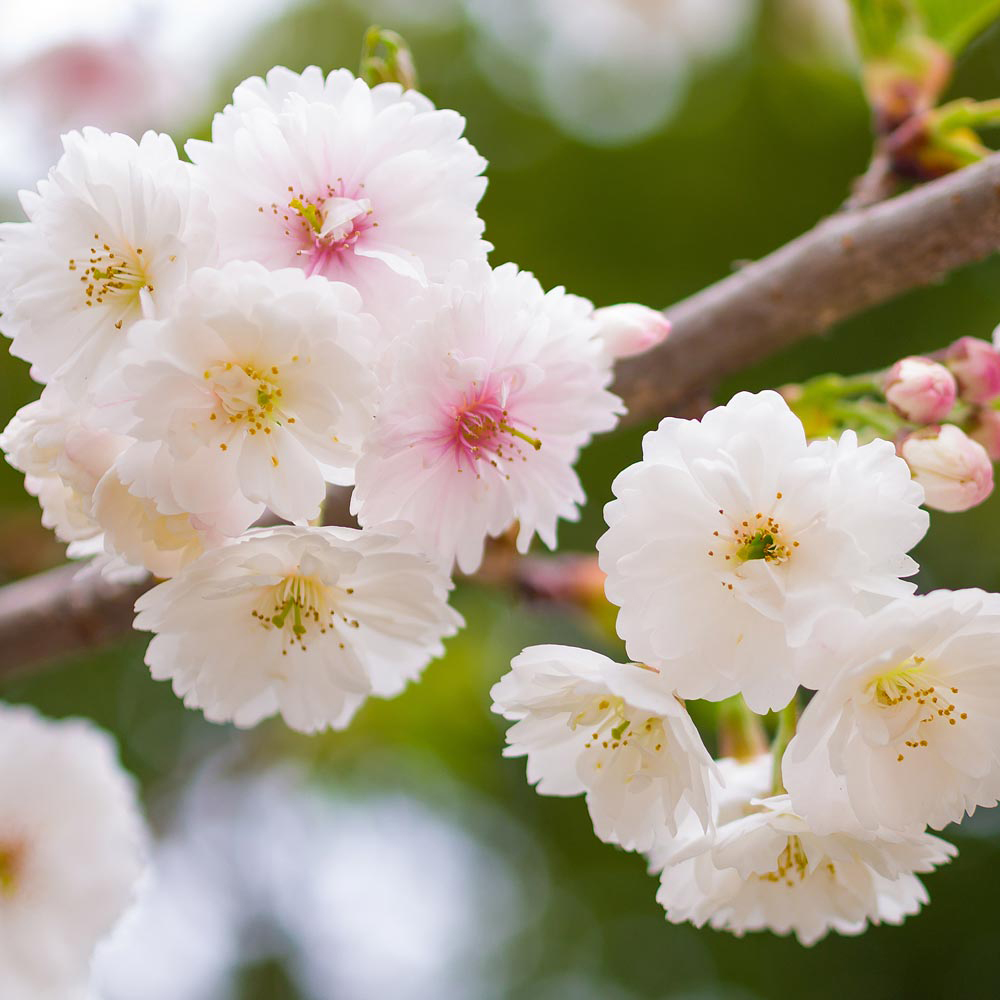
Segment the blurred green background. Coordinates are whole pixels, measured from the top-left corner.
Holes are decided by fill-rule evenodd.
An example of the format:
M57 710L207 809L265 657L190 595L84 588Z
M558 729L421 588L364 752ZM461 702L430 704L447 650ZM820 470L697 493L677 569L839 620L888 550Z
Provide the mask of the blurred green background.
M86 714L118 735L126 765L139 777L156 828L170 831L187 784L207 760L223 760L225 770L248 776L294 760L333 801L366 804L404 795L481 845L495 871L467 871L469 902L460 928L472 944L464 961L383 987L388 997L607 998L854 998L993 997L1000 989L995 953L1000 821L987 811L946 835L961 847L958 862L925 879L933 905L901 928L875 928L856 940L831 936L810 950L764 933L743 939L666 923L641 860L595 840L583 801L539 798L525 782L523 761L502 758L504 726L490 714L488 690L522 646L541 640L596 645L616 653L587 621L465 583L454 598L469 625L421 681L392 702L370 702L347 732L306 740L271 722L248 734L208 724L147 676L141 639L7 683L4 698L32 703L50 715ZM790 38L783 4L764 3L734 48L699 65L675 115L650 136L608 148L572 139L527 101L501 92L481 71L480 47L461 17L444 26L383 23L407 32L426 93L467 116L467 136L490 161L489 186L482 208L496 263L514 259L548 286L562 284L602 305L629 300L663 307L726 275L736 262L765 254L837 209L871 151L868 115L852 63L800 33ZM725 383L717 396L799 380L827 370L859 372L944 345L960 335L989 336L999 317L1000 261L992 260L874 311ZM218 107L238 80L277 64L355 67L363 27L385 11L358 3L306 3L257 35L217 82ZM934 514L930 534L919 550L920 588L976 586L1000 590L1000 497L969 514ZM290 949L281 941L240 945L228 985L203 995L236 1000L364 996L361 986L304 986ZM13 579L61 561L61 548L43 531L18 474L0 469L0 577ZM580 466L590 502L580 522L561 529L563 547L591 551L614 473L637 458L642 427L607 436L590 447ZM982 98L1000 96L1000 31L994 26L962 56L951 93ZM20 362L0 358L4 420L38 393ZM499 880L507 886L502 921L484 900ZM341 914L348 923L365 907L364 890ZM433 910L436 894L460 891L444 881L423 900ZM378 833L398 845L407 842L406 828ZM421 922L421 902L408 901L413 921ZM179 990L163 996L202 998Z

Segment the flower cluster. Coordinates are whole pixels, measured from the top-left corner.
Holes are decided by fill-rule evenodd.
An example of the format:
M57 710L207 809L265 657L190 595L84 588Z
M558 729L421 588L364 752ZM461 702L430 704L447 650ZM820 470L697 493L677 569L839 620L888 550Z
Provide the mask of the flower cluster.
M908 357L896 363L886 374L883 384L887 403L901 419L917 427L898 433L898 449L925 490L927 506L946 511L964 511L984 501L993 490L993 461L1000 457L1000 416L993 405L1000 397L1000 353L991 343L968 336L959 338L944 351L940 362L924 357Z
M453 567L471 573L482 560L484 541L517 525L522 552L536 535L553 548L559 519L575 519L584 497L573 466L592 435L613 428L623 407L608 390L614 358L647 349L670 330L662 316L638 305L600 309L560 288L548 292L512 263L491 269L477 205L486 187L485 162L463 136L463 118L392 82L372 87L343 69L325 76L314 66L300 74L280 68L241 84L213 124L211 141L189 141L183 161L169 136L148 132L139 141L89 128L65 136L63 157L34 191L21 193L27 221L0 226L0 310L13 353L29 362L44 391L13 418L0 444L42 506L44 522L79 556L98 554L104 574L150 574L164 581L140 600L136 627L156 633L146 658L152 672L210 718L248 726L276 712L301 731L344 726L368 695L392 696L417 675L462 621L447 605ZM349 488L360 529L321 527L329 488Z
M930 833L1000 800L1000 596L974 590L913 595L916 564L907 554L928 529L923 490L888 440L860 444L854 432L809 443L801 423L778 393L740 394L699 421L667 418L643 440L643 459L617 476L598 548L609 600L619 608L618 631L633 662L621 665L584 650L552 646L527 648L493 690L494 710L511 720L508 752L528 758L528 778L545 795L585 795L598 837L648 855L667 918L742 933L766 928L811 944L830 930L857 935L870 923L899 923L928 899L918 876L951 859L955 849ZM686 712L686 699L730 700L719 720L738 731L722 734L737 755L713 762ZM763 731L754 714L780 709L780 724L770 753L745 735ZM798 689L816 692L798 720Z

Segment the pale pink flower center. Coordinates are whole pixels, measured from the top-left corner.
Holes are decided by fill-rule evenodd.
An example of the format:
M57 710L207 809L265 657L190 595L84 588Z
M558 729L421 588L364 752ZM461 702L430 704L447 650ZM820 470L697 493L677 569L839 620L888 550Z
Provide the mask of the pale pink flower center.
M294 242L296 256L302 258L301 264L308 274L321 273L329 266L337 264L344 253L352 251L361 235L367 230L379 224L371 219L373 211L370 200L364 196L363 185L357 190L347 191L339 178L335 185L326 185L325 190L309 196L289 185L287 205L273 203L269 207L272 215L283 224L285 237ZM262 206L257 210L263 214L267 209Z
M437 443L454 454L458 470L476 471L481 459L499 470L502 463L511 463L517 460L526 461L528 452L541 448L541 442L519 427L536 430L512 416L502 400L502 395L497 387L488 385L462 394L461 400L446 409L446 424L434 438Z

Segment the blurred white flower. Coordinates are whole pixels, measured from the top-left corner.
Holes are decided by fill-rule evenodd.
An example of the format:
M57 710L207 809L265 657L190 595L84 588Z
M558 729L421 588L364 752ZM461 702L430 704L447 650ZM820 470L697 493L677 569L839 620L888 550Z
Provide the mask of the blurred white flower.
M493 710L515 723L507 732L506 756L527 756L527 780L542 794L568 796L584 793L597 836L631 850L647 851L659 836L676 833L678 808L690 808L704 828L710 826L708 782L713 762L685 708L656 681L655 672L633 664L619 664L598 653L573 647L545 645L529 647L511 661L511 670L492 688Z
M852 813L865 828L919 831L926 825L939 829L982 806L994 806L1000 796L1000 679L996 663L1000 635L1000 596L975 590L937 592L900 599L865 621L858 616L831 619L815 635L817 670L813 680L819 689L805 710L783 761L784 781L796 809L819 834L838 829L845 813Z
M377 530L282 527L249 531L237 541L205 553L173 579L158 585L137 600L135 628L155 632L145 657L155 679L170 679L187 706L202 709L209 720L249 727L279 711L290 727L306 732L345 727L370 692L386 698L397 694L443 651L442 638L455 634L463 619L446 604L451 581L412 548L400 525Z
M610 365L598 341L591 303L557 288L546 294L533 276L508 263L475 281L471 290L458 284L435 287L408 308L409 329L388 347L379 413L359 464L352 507L363 525L399 519L413 524L426 552L449 567L455 559L463 572L472 572L480 565L486 535L495 537L518 521L517 548L524 553L536 531L544 543L554 549L558 519L575 520L584 498L574 467L580 452L594 434L614 427L621 402L606 389L611 380Z
M59 135L84 123L109 131L123 132L136 138L147 129L170 131L198 124L226 66L262 27L302 2L296 0L149 0L34 0L0 4L0 89L5 97L0 109L0 209L17 188L31 184L59 155Z
M791 699L808 664L810 634L817 620L838 607L874 609L891 597L911 593L914 586L899 579L915 572L918 566L906 554L927 530L928 516L919 506L923 495L889 442L878 440L859 447L854 433L807 444L802 425L777 392L739 393L726 405L709 411L701 421L667 418L643 439L643 460L620 473L612 487L617 498L604 509L609 528L597 544L609 599L620 608L617 626L632 659L659 668L666 687L684 698L721 699L740 692L754 711L782 708Z
M22 203L29 222L0 224L0 308L3 332L12 339L11 352L31 363L33 377L44 382L58 374L68 389L78 393L114 369L132 323L163 308L198 264L211 262L216 234L206 201L192 186L190 165L180 162L171 138L148 131L138 143L121 134L109 135L90 127L64 136L65 153L36 192L21 192Z
M699 62L724 54L745 34L756 7L755 0L504 0L467 0L470 17L477 29L482 67L500 89L536 101L568 132L587 141L613 143L633 141L655 130L675 111Z
M677 852L663 870L657 898L671 923L690 922L742 935L748 931L770 930L778 934L794 933L802 945L812 945L832 930L845 935L861 934L870 923L898 924L928 901L926 891L915 873L930 872L956 855L955 847L928 834L876 838L847 833L818 836L792 809L787 796L780 795L748 803L747 814L720 825L716 834L703 837Z
M270 271L255 263L233 262L218 270L206 268L194 273L166 319L140 322L129 337L134 350L122 359L120 376L100 394L107 401L122 400L111 419L117 428L158 451L131 484L136 493L159 501L161 462L170 464L168 503L159 504L164 513L188 512L208 521L207 512L229 509L236 498L267 506L283 519L303 522L317 517L325 494L325 481L351 484L364 433L370 429L375 403L375 380L371 370L377 325L371 317L360 313L360 297L353 288L289 269Z
M253 775L221 775L215 760L204 768L186 794L165 838L155 853L152 873L134 911L96 955L93 985L103 1000L233 1000L239 968L270 958L281 963L305 998L358 1000L381 995L406 1000L500 997L503 980L492 963L511 936L524 930L527 885L524 844L515 870L500 853L419 800L397 793L354 799L313 786L296 767L284 767ZM463 813L477 819L477 803L463 788ZM536 873L531 888L532 910L546 890Z
M271 268L295 267L354 285L362 294L366 310L382 318L405 306L406 300L429 281L442 281L456 260L484 262L488 245L481 240L483 224L475 209L486 187L485 162L462 135L465 120L454 111L438 110L424 96L388 83L372 88L343 68L325 78L315 66L298 75L278 66L265 79L252 78L235 89L233 104L215 117L212 142L190 140L186 147L210 196L219 221L223 259L253 259Z
M3 1000L63 1000L86 983L92 951L129 905L144 863L146 833L132 780L120 767L112 738L84 720L50 721L28 708L0 705L0 984Z

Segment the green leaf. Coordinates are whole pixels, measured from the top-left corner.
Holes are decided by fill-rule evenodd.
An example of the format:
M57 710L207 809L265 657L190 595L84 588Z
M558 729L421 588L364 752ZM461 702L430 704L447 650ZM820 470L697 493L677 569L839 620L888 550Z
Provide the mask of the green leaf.
M940 43L954 55L958 53L979 34L1000 17L1000 0L916 0L926 26L927 34Z
M859 45L865 60L890 57L907 38L920 35L933 39L955 56L974 38L1000 17L1000 0L849 0Z

